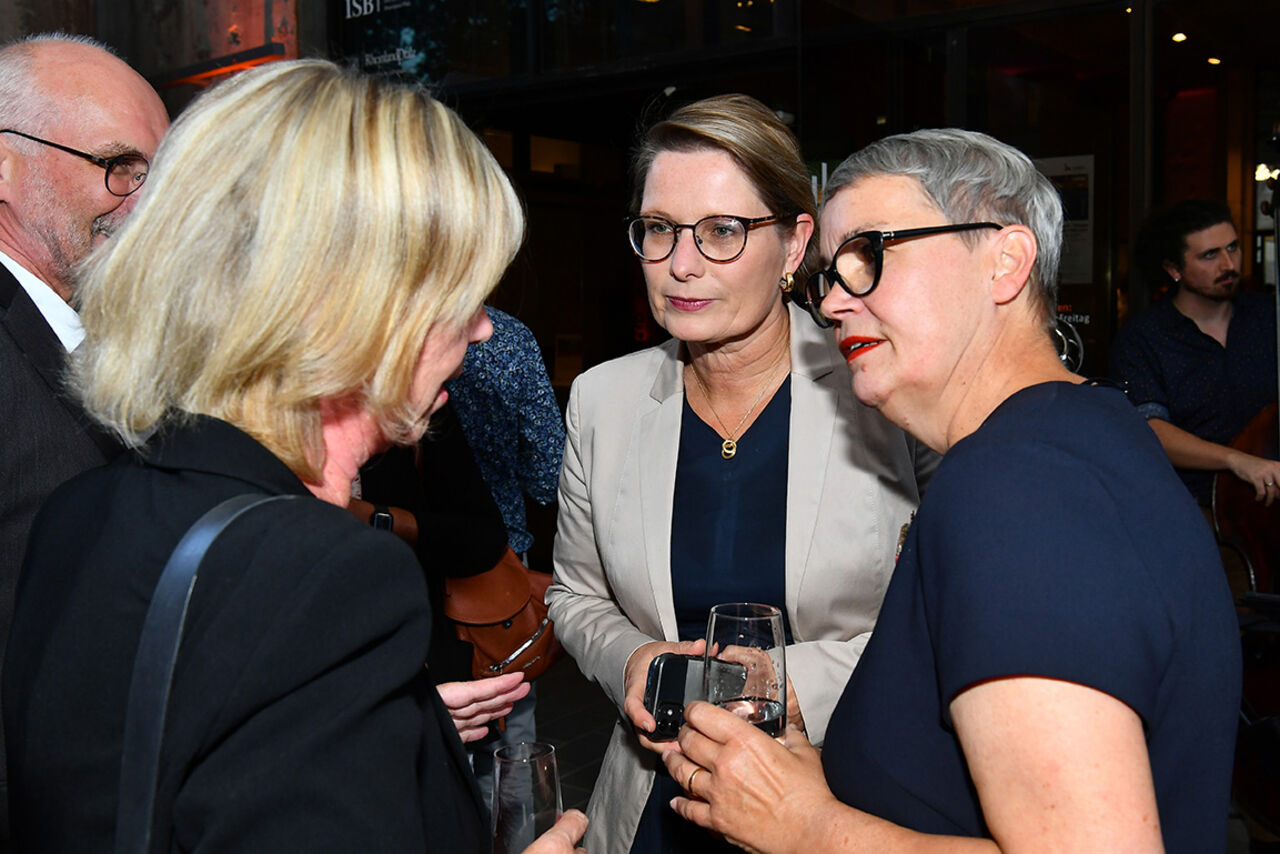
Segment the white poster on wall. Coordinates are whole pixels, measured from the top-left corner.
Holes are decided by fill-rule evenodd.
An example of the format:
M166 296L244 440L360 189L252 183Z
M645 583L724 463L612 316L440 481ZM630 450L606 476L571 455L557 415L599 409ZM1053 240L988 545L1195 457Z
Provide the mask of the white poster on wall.
M1033 161L1037 168L1054 184L1062 198L1064 209L1064 236L1059 281L1064 284L1088 284L1093 281L1094 187L1094 155L1077 156L1045 158Z

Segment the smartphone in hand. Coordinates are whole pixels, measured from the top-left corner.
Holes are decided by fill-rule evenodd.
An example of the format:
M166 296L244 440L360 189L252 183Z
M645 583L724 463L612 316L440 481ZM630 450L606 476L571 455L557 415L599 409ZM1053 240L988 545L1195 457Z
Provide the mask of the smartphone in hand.
M649 667L644 696L644 706L657 722L654 732L645 734L653 741L665 741L674 740L684 722L683 708L688 702L703 698L704 657L668 652L655 656ZM729 671L745 685L747 670L739 663L712 659L712 667Z

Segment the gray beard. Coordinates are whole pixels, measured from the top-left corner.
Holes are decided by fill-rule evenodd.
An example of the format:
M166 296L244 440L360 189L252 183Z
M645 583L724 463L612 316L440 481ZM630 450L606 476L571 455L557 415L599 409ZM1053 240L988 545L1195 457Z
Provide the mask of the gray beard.
M59 279L59 283L74 291L76 267L89 253L92 247L92 234L79 236L58 205L51 184L38 172L30 177L31 196L35 201L33 208L25 219L29 230L40 239L51 261L51 274Z

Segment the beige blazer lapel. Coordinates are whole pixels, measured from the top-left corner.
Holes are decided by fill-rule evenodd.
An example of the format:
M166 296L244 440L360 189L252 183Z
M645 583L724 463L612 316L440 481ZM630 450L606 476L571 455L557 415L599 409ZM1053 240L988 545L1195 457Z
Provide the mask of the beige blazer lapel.
M799 612L799 596L809 556L817 533L815 529L824 483L828 475L839 397L828 383L835 366L832 355L837 353L833 340L803 313L793 308L791 312L791 348L792 372L786 515L786 605L794 631L795 617ZM823 425L823 429L817 431L814 425Z
M674 491L684 396L677 342L672 340L662 347L664 357L649 393L660 406L641 417L638 447L652 449L646 457L637 460L642 503L641 514L644 524L645 561L659 621L665 639L673 641L678 638L671 579L670 548Z

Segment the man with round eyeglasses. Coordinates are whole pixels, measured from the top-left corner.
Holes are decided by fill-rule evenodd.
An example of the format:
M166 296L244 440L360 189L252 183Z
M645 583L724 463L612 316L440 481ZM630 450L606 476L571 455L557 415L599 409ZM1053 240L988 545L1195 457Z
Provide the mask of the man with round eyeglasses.
M152 87L129 66L91 39L46 33L0 47L0 399L5 402L0 424L6 438L0 445L0 650L8 634L15 589L31 523L42 501L63 481L114 456L118 445L89 425L78 405L63 394L62 375L67 357L84 335L73 303L76 268L94 247L109 237L137 203L150 161L168 125L167 112ZM0 840L7 836L6 798L0 789Z

